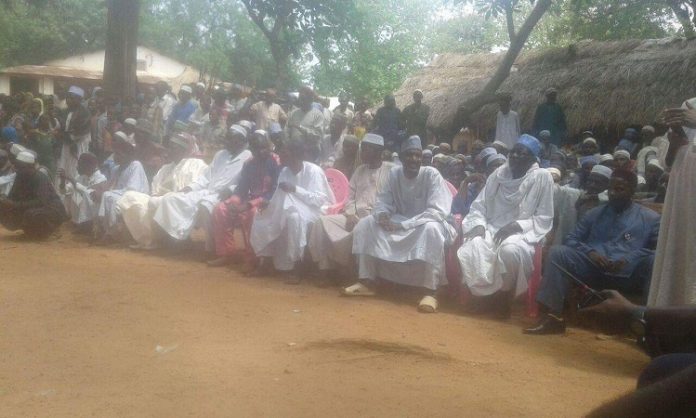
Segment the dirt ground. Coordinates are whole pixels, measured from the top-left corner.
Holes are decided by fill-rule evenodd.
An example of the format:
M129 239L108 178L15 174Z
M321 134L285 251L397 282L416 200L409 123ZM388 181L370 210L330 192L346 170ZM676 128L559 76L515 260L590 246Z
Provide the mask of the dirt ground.
M304 284L290 287L277 278L248 278L230 269L212 269L194 260L138 253L126 249L89 247L65 232L60 239L38 244L26 242L13 233L0 231L0 417L49 416L53 417L112 416L194 417L235 416L293 417L322 416L578 417L607 400L632 389L647 358L626 341L601 339L593 332L571 328L566 336L532 337L522 335L523 317L501 322L463 316L452 309L433 315L419 314L412 300L401 303L391 299L351 299L338 297L336 289Z

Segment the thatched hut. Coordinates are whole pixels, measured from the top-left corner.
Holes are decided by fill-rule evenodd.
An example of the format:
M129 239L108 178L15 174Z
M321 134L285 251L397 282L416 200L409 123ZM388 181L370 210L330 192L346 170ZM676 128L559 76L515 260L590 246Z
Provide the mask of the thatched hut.
M584 41L568 47L526 52L520 55L509 77L499 90L513 93L513 108L520 114L523 130L531 129L536 107L543 99L545 90L552 85L559 90L558 101L565 108L569 135L573 136L587 129L592 130L598 138L610 143L616 140L626 127L653 123L664 108L677 106L686 98L696 96L696 40L671 39L603 42ZM424 102L431 107L429 126L438 134L451 133L452 124L458 105L478 93L495 70L503 55L499 53L469 55L447 54L439 56L422 70L408 78L395 94L398 105L402 108L411 102L412 92L419 87L425 94ZM472 119L471 126L482 139L495 129L496 104L483 107Z

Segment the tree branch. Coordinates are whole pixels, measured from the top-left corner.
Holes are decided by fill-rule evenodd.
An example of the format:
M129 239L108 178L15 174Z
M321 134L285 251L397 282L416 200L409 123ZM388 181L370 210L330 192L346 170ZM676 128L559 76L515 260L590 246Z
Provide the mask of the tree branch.
M253 22L258 26L264 35L270 40L272 35L271 31L269 31L264 22L265 14L260 14L255 11L249 0L241 0L247 10L248 13Z
M695 32L694 24L691 20L688 9L684 8L684 2L679 0L667 0L667 3L672 10L678 20L683 28L685 37L690 38L696 36L696 30Z

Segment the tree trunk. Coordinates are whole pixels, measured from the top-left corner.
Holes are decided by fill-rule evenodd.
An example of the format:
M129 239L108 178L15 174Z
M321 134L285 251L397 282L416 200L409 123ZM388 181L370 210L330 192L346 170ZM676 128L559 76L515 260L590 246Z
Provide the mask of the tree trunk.
M456 132L462 127L470 123L471 115L485 105L495 101L495 93L509 75L512 66L526 43L526 41L537 24L552 4L554 0L537 0L536 4L514 37L510 42L510 46L501 62L493 75L480 92L475 96L469 99L459 106L453 125L453 131Z
M290 60L290 54L285 52L286 50L283 46L279 45L281 41L277 40L269 40L271 45L271 54L274 60L276 68L276 89L279 91L288 91L290 80L289 76Z
M137 87L137 53L140 0L107 0L107 30L103 78L105 97L115 98L121 101L133 101L136 95Z

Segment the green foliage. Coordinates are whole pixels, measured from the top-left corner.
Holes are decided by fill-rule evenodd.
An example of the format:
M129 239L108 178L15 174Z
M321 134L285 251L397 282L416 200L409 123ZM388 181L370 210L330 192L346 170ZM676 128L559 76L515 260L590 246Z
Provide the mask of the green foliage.
M0 67L24 64L38 64L53 59L61 58L82 52L95 50L104 47L106 16L104 0L63 0L50 2L50 8L42 1L29 2L17 0L4 0L5 6L0 14Z

